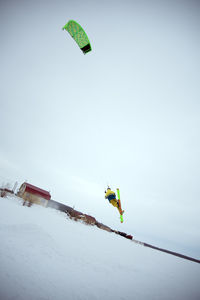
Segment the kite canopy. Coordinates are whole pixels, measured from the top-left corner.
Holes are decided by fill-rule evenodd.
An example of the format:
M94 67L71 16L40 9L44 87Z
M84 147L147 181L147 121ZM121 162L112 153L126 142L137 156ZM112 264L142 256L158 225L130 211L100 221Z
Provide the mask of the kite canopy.
M69 33L76 42L80 48L83 52L85 54L91 51L92 50L89 39L88 39L87 35L83 29L76 21L72 20L71 20L61 29L68 31Z

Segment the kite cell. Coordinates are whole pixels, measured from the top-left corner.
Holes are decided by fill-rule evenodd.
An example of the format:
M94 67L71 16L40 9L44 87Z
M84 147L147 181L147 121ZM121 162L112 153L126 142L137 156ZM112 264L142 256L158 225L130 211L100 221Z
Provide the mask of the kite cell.
M83 52L85 54L91 51L92 50L89 39L88 39L87 35L83 29L76 21L72 20L71 20L61 29L68 31L69 33L76 42L80 48Z

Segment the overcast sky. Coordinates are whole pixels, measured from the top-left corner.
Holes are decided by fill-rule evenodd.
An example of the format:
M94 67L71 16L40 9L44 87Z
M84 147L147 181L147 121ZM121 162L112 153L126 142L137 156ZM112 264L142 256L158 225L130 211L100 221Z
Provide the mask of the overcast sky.
M18 187L25 181L50 191L53 199L67 204L81 211L92 215L112 228L132 234L138 239L198 257L200 256L200 196L200 143L199 139L200 115L199 55L200 51L200 1L183 1L102 1L61 0L49 1L18 1L0 0L0 32L1 36L0 75L0 122L1 136L0 159L0 179L1 183L18 181ZM93 51L84 56L69 34L61 29L72 18L83 26L90 40ZM115 190L118 186L121 190L122 206L125 211L124 224L120 223L118 212L104 198L104 190L108 184Z

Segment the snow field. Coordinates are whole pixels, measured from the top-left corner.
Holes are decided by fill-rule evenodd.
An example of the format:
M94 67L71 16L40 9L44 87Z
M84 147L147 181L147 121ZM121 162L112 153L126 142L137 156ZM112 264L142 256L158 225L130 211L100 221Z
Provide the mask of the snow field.
M98 228L73 221L67 218L66 214L39 206L23 207L19 198L15 197L0 198L0 296L1 300L15 299L26 300L67 299L71 300L106 299L110 300L115 299L134 299L138 300L149 299L168 299L195 300L200 299L200 290L199 286L200 270L199 264L182 259L144 247L113 233L109 233Z

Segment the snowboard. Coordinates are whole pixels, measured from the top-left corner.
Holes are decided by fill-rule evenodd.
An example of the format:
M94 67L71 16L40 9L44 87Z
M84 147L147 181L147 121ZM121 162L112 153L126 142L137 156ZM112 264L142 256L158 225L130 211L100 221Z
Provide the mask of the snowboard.
M123 215L124 211L122 210L121 205L120 192L118 187L117 189L117 193L119 206L120 214L120 220L122 224L123 222Z

